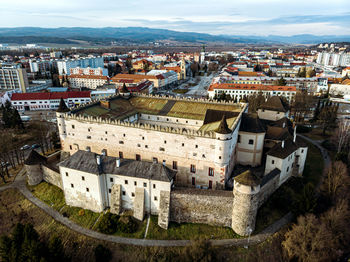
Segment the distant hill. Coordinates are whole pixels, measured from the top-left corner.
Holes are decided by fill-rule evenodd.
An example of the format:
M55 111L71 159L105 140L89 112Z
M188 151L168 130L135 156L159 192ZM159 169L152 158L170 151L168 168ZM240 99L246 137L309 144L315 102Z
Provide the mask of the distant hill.
M250 43L254 44L263 43L288 43L311 44L322 42L341 42L350 41L350 36L324 36L306 35L284 36L275 36L273 35L264 37L256 36L242 36L220 35L215 35L191 32L182 32L163 29L154 29L142 27L110 27L98 28L76 27L45 28L33 27L18 27L16 28L0 28L0 42L5 43L12 43L16 41L22 41L16 43L28 43L28 41L39 43L74 43L74 40L86 41L90 43L108 43L112 41L126 42L143 43L162 41L171 41L195 43Z

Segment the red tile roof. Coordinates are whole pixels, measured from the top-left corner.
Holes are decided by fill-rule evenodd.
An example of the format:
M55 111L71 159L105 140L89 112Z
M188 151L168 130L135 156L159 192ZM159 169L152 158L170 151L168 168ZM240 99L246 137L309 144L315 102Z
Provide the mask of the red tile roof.
M57 92L37 93L14 93L11 98L12 101L17 100L15 101L22 100L56 100L61 98L65 99L70 98L89 98L90 96L90 91L73 91L69 92Z

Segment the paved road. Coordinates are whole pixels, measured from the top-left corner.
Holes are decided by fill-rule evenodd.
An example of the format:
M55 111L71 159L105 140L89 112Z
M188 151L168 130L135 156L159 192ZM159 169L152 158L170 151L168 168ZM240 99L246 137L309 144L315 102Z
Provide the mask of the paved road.
M34 196L27 187L25 173L24 169L22 169L12 184L0 187L0 192L9 188L16 188L30 201L57 221L71 229L79 233L96 239L113 242L115 243L142 246L161 246L165 247L184 246L190 244L190 240L160 240L138 239L128 238L103 234L77 225L67 218ZM288 214L258 234L251 236L249 240L247 238L233 239L211 240L211 243L215 246L241 246L254 245L263 242L270 236L292 221L293 216L292 213L288 213ZM299 136L312 143L320 149L325 163L324 173L330 163L330 159L327 151L320 146L319 143L301 135Z

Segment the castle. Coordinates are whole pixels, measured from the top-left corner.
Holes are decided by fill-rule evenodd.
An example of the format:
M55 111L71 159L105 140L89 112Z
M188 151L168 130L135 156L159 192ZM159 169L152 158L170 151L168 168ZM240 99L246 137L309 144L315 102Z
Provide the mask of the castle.
M254 230L257 210L272 193L291 176L302 175L308 148L296 136L296 129L288 119L289 108L280 97L272 97L261 106L256 114L247 114L248 105L199 99L173 98L140 94L131 94L122 89L120 94L105 100L95 101L70 111L62 100L56 114L63 155L68 156L58 164L59 168L57 185L63 189L67 204L84 208L99 212L109 208L112 213L118 214L124 210L132 210L135 218L143 220L145 213L158 215L158 223L160 227L167 229L170 221L181 222L195 222L232 227L235 232L241 235L247 235ZM46 167L43 160L36 157L26 163L30 184L36 184L46 177L39 173Z

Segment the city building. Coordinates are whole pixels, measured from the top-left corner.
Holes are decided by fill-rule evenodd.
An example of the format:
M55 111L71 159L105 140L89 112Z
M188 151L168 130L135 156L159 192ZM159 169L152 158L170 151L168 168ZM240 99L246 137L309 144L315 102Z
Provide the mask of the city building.
M100 68L102 67L96 68L89 68L91 67L83 68L78 67L74 68L70 68L70 75L86 75L103 76L108 76L108 69L106 68Z
M69 75L71 71L69 70L72 68L80 67L81 68L89 68L87 67L94 68L103 68L104 66L104 62L103 57L87 57L85 58L74 59L58 60L57 62L57 66L59 75L65 75L65 74Z
M24 68L10 67L3 67L1 68L0 69L0 89L8 90L11 89L17 89L24 93L26 92L26 89L29 85L27 74Z
M221 83L217 83L211 85L208 90L209 98L214 98L219 96L223 93L230 95L232 99L239 101L244 98L247 98L252 95L256 95L261 94L266 97L275 96L281 96L286 98L290 103L296 94L296 87L290 86L280 86L256 84L241 84Z
M70 92L56 92L34 93L16 93L12 94L11 99L11 103L13 107L20 111L48 110L55 110L58 108L61 98L63 98L65 102L68 106L72 108L91 101L90 95L90 91L74 91Z
M91 89L95 89L98 87L102 86L106 83L108 83L109 78L108 76L92 75L74 75L72 74L68 76L69 86L73 88L83 88L83 87ZM60 76L60 80L62 83L63 79L63 76Z

